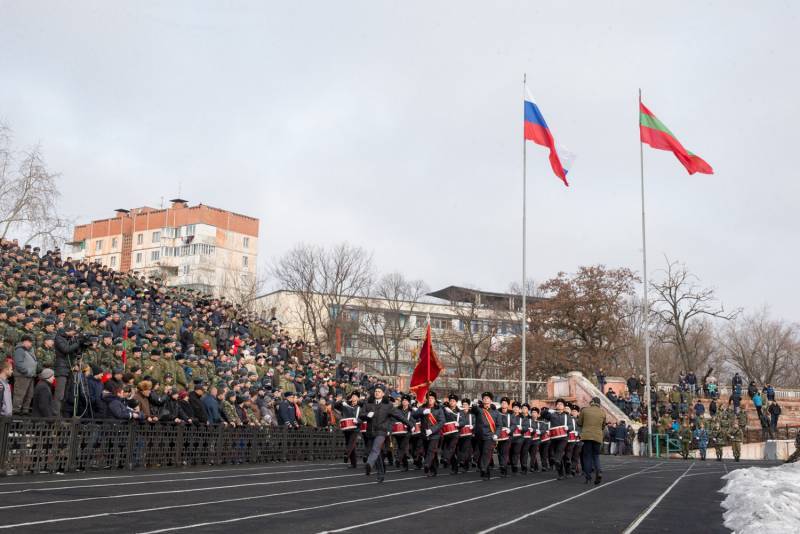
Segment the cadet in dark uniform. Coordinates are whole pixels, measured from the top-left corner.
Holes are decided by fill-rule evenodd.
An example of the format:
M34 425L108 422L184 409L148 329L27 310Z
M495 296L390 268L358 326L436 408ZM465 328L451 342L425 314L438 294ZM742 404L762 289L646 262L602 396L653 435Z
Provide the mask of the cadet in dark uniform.
M523 437L523 443L520 452L520 457L521 474L527 474L529 467L529 463L530 449L532 445L533 432L532 427L532 422L528 403L523 403L520 416L521 418L521 425Z
M409 430L404 434L398 434L394 435L397 453L396 458L396 465L402 466L404 471L408 471L409 467L410 451L409 447L411 435L411 429L414 425L413 412L410 406L411 397L407 395L403 395L400 402L399 410L408 425Z
M559 397L555 404L555 411L548 411L546 418L550 424L549 432L550 438L551 457L558 474L557 480L563 480L565 477L563 462L564 453L567 445L568 431L568 426L570 415L564 411L565 407L565 401Z
M334 408L339 411L342 415L340 422L345 439L345 452L344 459L345 463L349 462L351 468L357 468L357 463L356 450L358 437L359 433L358 428L359 417L362 409L359 405L359 392L354 390L348 396L348 403L339 402L335 404ZM346 424L352 421L353 425L348 427L343 426L342 420L349 420Z
M497 439L500 426L500 414L495 409L492 403L493 397L490 392L484 392L481 397L481 406L473 405L471 410L475 418L475 423L474 432L480 450L478 465L481 477L486 480L491 479L491 469L490 464Z
M475 415L471 413L470 408L471 400L464 397L461 401L461 410L458 415L459 434L457 454L460 467L466 472L468 472L472 463L473 453L473 445L475 421Z
M550 423L547 417L549 410L547 407L543 407L540 412L540 420L539 420L541 435L540 452L540 456L542 467L542 471L548 471L552 469L552 464L550 461Z
M456 451L459 439L458 431L442 435L442 458L445 464L450 467L452 474L457 473L458 467L458 463L456 457ZM448 403L443 409L445 419L445 423L456 423L456 430L458 427L458 396L452 392L448 397Z
M511 433L511 442L509 450L509 463L511 467L511 471L515 474L519 472L521 463L520 456L524 440L523 435L521 409L521 404L515 400L512 404Z
M509 410L510 399L504 396L501 400L499 415L500 425L498 429L498 435L497 452L501 478L507 476L507 468L510 456L512 419L512 414Z
M545 425L544 422L539 420L540 409L534 406L531 410L531 431L530 462L530 470L538 472L542 470L542 463L540 454L540 450L542 434Z
M427 476L436 476L438 471L437 466L439 446L440 444L440 433L445 421L445 417L444 412L437 402L436 392L428 391L426 398L426 404L416 410L416 418L420 421L424 439L425 452L424 469Z

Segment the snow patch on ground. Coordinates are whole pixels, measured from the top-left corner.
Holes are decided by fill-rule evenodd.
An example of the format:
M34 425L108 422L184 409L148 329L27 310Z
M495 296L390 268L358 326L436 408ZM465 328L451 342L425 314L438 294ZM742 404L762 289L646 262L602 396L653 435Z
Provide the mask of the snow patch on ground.
M734 470L722 478L727 481L720 491L727 495L722 503L724 510L724 525L738 534L779 534L800 532L800 462L769 468L752 467Z

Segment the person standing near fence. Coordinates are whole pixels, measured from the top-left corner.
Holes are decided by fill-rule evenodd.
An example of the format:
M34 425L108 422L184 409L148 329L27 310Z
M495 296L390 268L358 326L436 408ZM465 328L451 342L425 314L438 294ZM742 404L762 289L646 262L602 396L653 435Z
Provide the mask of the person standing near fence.
M773 432L777 432L778 422L780 416L782 412L780 405L776 402L772 401L769 406L767 410L770 416L770 424Z
M13 369L11 363L6 360L0 360L0 417L8 417L12 416L13 410L12 392L8 381L13 374Z
M36 377L38 364L33 347L33 337L28 334L24 334L15 348L13 355L15 370L16 370L13 397L13 406L14 412L20 415L28 415L31 410L31 405Z

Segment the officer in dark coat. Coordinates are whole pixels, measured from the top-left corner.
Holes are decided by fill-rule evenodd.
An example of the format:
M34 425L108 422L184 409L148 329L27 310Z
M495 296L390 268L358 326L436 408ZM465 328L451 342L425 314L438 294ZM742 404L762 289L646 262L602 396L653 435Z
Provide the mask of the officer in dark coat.
M445 417L444 412L438 403L436 393L432 391L428 391L426 398L426 403L417 409L416 415L416 419L420 421L425 443L425 453L424 470L427 476L436 476L437 472L437 458L440 442L440 433L445 421Z
M484 392L481 397L481 405L473 405L471 411L475 418L474 434L480 450L478 465L481 477L486 480L491 479L491 469L490 464L500 428L500 415L492 404L493 396L491 392Z
M379 384L375 386L372 397L368 399L360 416L361 420L367 422L367 434L371 439L371 446L365 467L366 474L370 475L373 464L376 469L378 483L383 482L385 477L385 467L383 459L383 446L389 430L389 425L392 420L404 422L410 432L411 425L393 405L385 395L385 386Z

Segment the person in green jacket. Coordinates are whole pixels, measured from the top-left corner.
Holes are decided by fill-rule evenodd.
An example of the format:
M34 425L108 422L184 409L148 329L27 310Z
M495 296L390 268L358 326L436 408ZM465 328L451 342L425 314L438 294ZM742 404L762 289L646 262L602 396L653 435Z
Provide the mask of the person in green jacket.
M681 454L684 460L687 460L689 455L689 450L692 440L693 434L691 429L685 421L681 426L679 431L679 435L681 442Z
M722 461L723 452L723 448L726 442L726 437L725 433L718 423L716 424L711 434L711 442L715 450L717 461Z
M734 458L736 462L740 462L741 448L741 444L743 440L743 434L742 430L739 425L735 420L729 437L731 442L733 453Z

